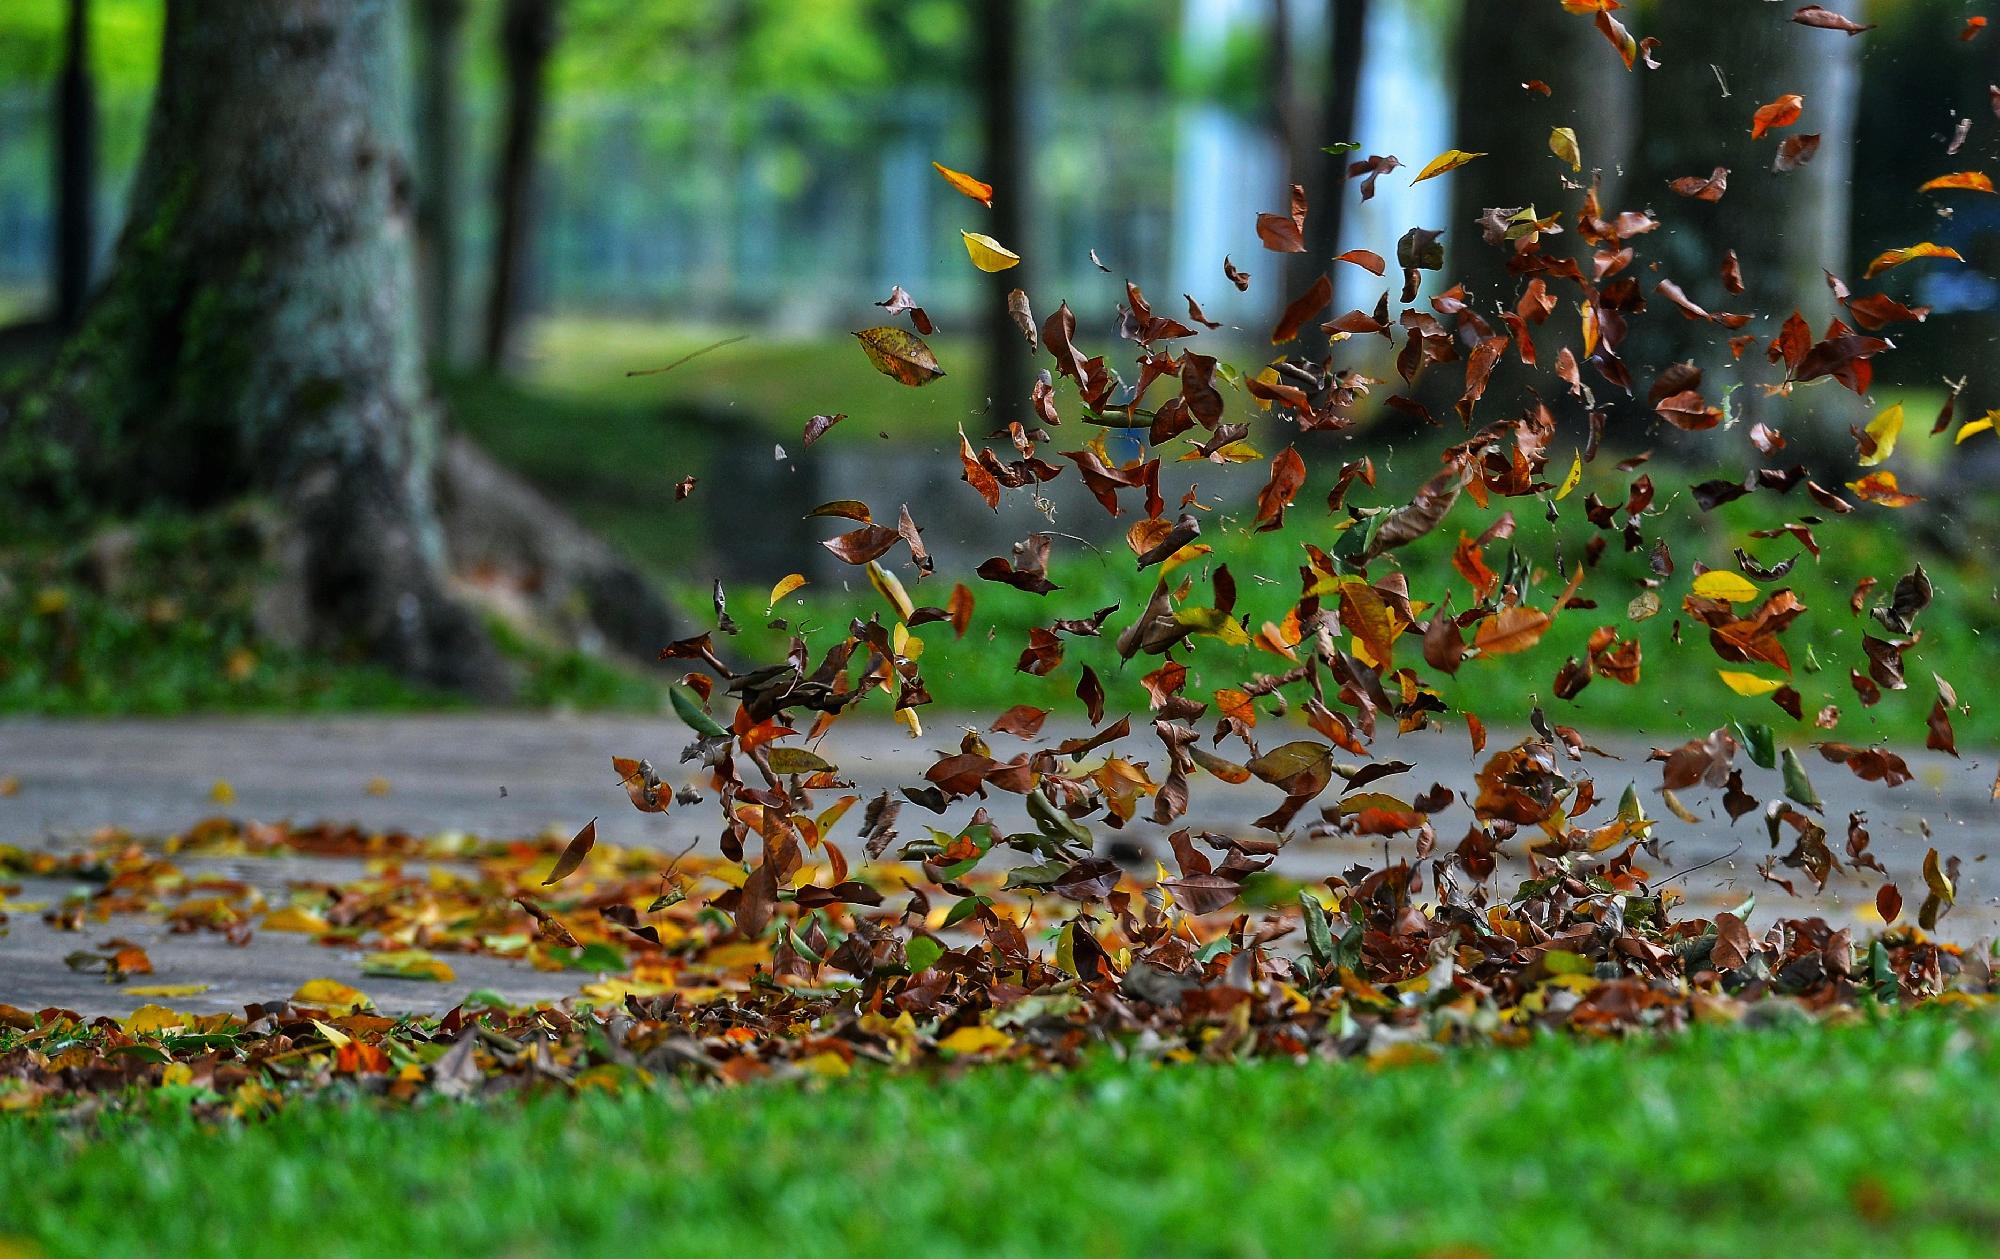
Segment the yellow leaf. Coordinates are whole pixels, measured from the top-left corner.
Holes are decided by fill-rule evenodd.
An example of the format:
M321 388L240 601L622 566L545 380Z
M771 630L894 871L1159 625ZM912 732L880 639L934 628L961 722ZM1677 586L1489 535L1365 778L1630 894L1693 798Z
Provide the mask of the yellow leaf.
M798 1060L796 1064L800 1069L811 1074L827 1078L836 1078L848 1076L851 1071L850 1065L844 1057L834 1051L824 1051Z
M1464 165L1478 157L1486 156L1485 152L1470 152L1454 149L1447 150L1426 164L1418 175L1412 180L1412 184L1425 181Z
M1922 242L1908 247L1887 250L1876 257L1869 265L1864 274L1864 279L1871 278L1883 271L1920 258L1940 258L1963 262L1963 257L1955 249L1930 242Z
M236 793L231 783L222 779L216 779L209 790L209 797L212 802L219 804L230 804L236 800Z
M1562 160L1570 164L1573 171L1581 171L1581 157L1575 130L1566 126L1552 129L1549 138L1549 146L1552 153Z
M306 981L293 994L291 1000L296 1003L329 1009L351 1010L372 1007L372 1000L355 988L335 980L322 978Z
M456 975L448 964L421 949L405 949L367 954L363 960L363 974L407 979L443 982L452 982Z
M1583 463L1579 452L1574 454L1572 464L1554 498L1559 501L1565 498L1577 488L1583 474Z
M951 169L933 160L932 165L951 187L968 197L980 202L990 208L992 195L994 190L992 186L965 173Z
M807 583L807 579L803 574L794 572L785 576L774 585L767 603L767 616L774 609L776 604L793 592Z
M1748 697L1756 697L1770 694L1778 689L1784 684L1780 681L1761 678L1753 674L1738 671L1718 670L1718 676L1736 694Z
M1923 192L1939 190L1963 190L1993 193L1995 189L1991 178L1982 172L1974 171L1963 171L1936 177L1921 185L1918 191Z
M1738 602L1754 600L1760 592L1756 586L1738 573L1726 570L1711 570L1698 576L1693 583L1693 593L1701 598Z
M125 1031L134 1035L165 1032L185 1026L189 1021L188 1016L156 1004L146 1004L139 1007L123 1020L121 1024Z
M319 1020L315 1019L311 1021L327 1042L337 1048L345 1046L351 1042L351 1037L345 1033Z
M311 934L322 934L330 930L330 924L318 914L299 906L291 905L267 914L261 924L265 931L292 932Z
M984 272L991 273L1003 271L1018 265L1021 260L1020 256L987 235L960 230L967 250L975 267Z
M1923 877L1928 889L1947 904L1955 904L1955 887L1952 881L1942 868L1938 852L1935 848L1930 848L1924 859L1922 869Z
M189 984L170 984L129 986L125 991L130 995L150 997L177 998L199 995L208 991L212 985L204 983L191 983Z
M957 1029L938 1042L939 1048L962 1054L973 1054L1007 1049L1014 1043L1012 1037L1006 1033L993 1028L981 1026L969 1026Z
M914 605L898 577L875 561L870 560L865 567L871 584L889 603L901 620L906 622L914 613Z
M1968 438L1981 432L1994 430L1996 416L2000 416L2000 411L1989 411L1986 415L1963 424L1954 438L1954 444L1960 444Z
M1904 414L1902 405L1898 402L1883 410L1866 427L1865 432L1874 442L1874 450L1858 458L1859 466L1875 466L1887 460L1893 453L1903 428Z

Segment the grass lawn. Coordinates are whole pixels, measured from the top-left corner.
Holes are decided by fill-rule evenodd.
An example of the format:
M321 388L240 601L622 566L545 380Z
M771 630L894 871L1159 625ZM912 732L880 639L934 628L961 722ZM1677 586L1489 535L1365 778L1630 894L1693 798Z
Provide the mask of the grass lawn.
M1533 651L1468 665L1455 679L1435 678L1453 709L1475 708L1486 722L1525 726L1535 706L1580 729L1628 729L1669 741L1734 720L1771 724L1781 736L1922 745L1935 670L1971 697L2000 628L2000 591L1983 559L1994 542L1991 503L1971 503L1949 527L1966 541L1957 560L1913 540L1910 515L1870 505L1816 528L1825 555L1816 560L1788 535L1757 540L1749 534L1822 513L1803 494L1760 494L1699 514L1681 488L1708 475L1741 476L1751 451L1734 464L1708 472L1651 464L1663 503L1680 498L1647 533L1668 538L1676 570L1660 590L1663 611L1644 621L1629 620L1626 603L1650 572L1647 552L1624 553L1616 537L1580 593L1601 606L1569 612ZM675 592L693 630L713 624L706 578L682 570L699 513L671 510L671 486L720 442L781 442L798 458L798 428L812 410L850 412L828 444L981 428L976 346L933 338L952 374L921 390L886 382L842 336L790 341L758 335L713 350L661 376L625 378L630 368L661 366L737 333L735 329L677 328L628 319L559 319L539 324L528 370L518 383L459 378L445 385L453 410L476 436L634 554ZM1046 678L1010 670L1032 627L1108 605L1143 606L1155 573L1138 574L1121 545L1099 554L1060 540L1051 577L1064 588L1046 599L952 572L917 587L907 565L900 570L917 602L942 603L952 580L965 579L979 600L972 630L962 642L938 625L923 630L926 674L945 707L995 713L1018 702L1069 710L1082 664L1101 676L1115 711L1145 711L1138 668L1119 662L1108 639L1067 639L1065 662ZM1768 567L1798 555L1797 567L1768 589L1790 586L1812 611L1786 635L1807 720L1797 723L1767 699L1735 696L1715 673L1723 666L1679 609L1696 564L1734 568L1737 546ZM1292 603L1303 540L1331 547L1334 522L1321 503L1334 466L1364 453L1375 457L1382 484L1351 495L1358 505L1396 503L1435 468L1429 443L1394 445L1366 434L1308 446L1314 475L1280 533L1252 534L1243 520L1205 519L1205 539L1236 576L1251 631ZM1452 589L1456 608L1468 606L1471 591L1450 565L1461 531L1475 534L1507 507L1519 521L1513 547L1536 566L1531 597L1545 604L1563 583L1547 570L1552 556L1577 557L1592 534L1578 507L1589 492L1619 504L1633 477L1600 458L1552 525L1532 498L1482 511L1463 501L1437 532L1394 555L1420 600ZM1861 577L1876 576L1878 598L1920 559L1933 575L1938 597L1908 658L1910 687L1865 708L1848 682L1871 622L1846 608ZM746 633L733 650L744 659L774 659L795 628L820 650L855 616L887 610L856 572L848 594L809 584L780 610L786 629L769 632L758 622L772 584L802 561L732 586L730 606ZM1572 702L1553 696L1553 676L1601 624L1639 641L1645 658L1638 687L1597 679ZM1278 656L1196 639L1190 694L1240 685L1251 673L1288 667ZM1902 400L1913 419L1898 459L1919 467L1950 456L1949 439L1919 437L1940 399L1935 390L1883 390L1881 401ZM1242 511L1269 472L1266 461L1202 471L1202 489ZM1967 746L2000 743L2000 709L1977 702L1955 722ZM669 419L676 408L741 417L756 430L690 428ZM1829 703L1844 714L1833 736L1812 727L1811 716ZM1488 546L1487 563L1504 573L1508 542ZM948 480L956 471L940 469L944 492L972 493ZM1271 433L1254 439L1267 456L1279 448Z
M1847 1027L1701 1031L1673 1041L1622 1045L1549 1040L1521 1050L1471 1050L1384 1069L1358 1062L1162 1067L1102 1063L1065 1076L1002 1069L693 1092L672 1088L397 1111L335 1100L294 1104L267 1121L205 1129L169 1112L73 1130L38 1118L0 1117L0 1253L88 1256L180 1254L747 1255L1122 1255L1747 1256L1794 1248L1816 1255L1990 1255L2000 1232L2000 1198L1990 1174L2000 1150L2000 1037L1988 1016L1931 1012Z

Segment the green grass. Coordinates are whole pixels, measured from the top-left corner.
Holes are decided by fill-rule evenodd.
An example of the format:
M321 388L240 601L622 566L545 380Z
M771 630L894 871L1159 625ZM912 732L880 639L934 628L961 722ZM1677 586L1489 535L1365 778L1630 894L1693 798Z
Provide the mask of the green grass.
M2000 1230L2000 1199L1989 1174L2000 1149L2000 1040L1989 1017L1928 1013L1844 1028L1698 1032L1675 1040L1627 1045L1545 1041L1524 1049L1453 1052L1437 1062L1374 1070L1358 1062L1158 1067L1101 1062L1066 1076L987 1068L952 1077L870 1077L815 1087L756 1085L729 1093L658 1090L395 1110L337 1100L295 1104L268 1121L206 1128L170 1112L68 1128L43 1119L0 1117L0 1230L56 1256L190 1254L737 1255L1295 1255L1688 1256L1990 1254Z
M265 545L257 512L247 509L201 517L155 516L85 541L33 540L0 552L0 712L45 715L173 714L194 711L421 711L461 706L458 697L417 686L366 662L282 645L263 629L255 608ZM658 686L598 659L532 640L495 621L491 625L502 651L516 664L522 706L658 710Z
M1737 545L1770 566L1801 550L1791 539L1747 536L1818 510L1800 490L1782 498L1764 492L1703 514L1681 497L1648 524L1647 540L1668 539L1677 569L1661 590L1663 613L1635 624L1625 606L1647 572L1645 554L1624 554L1617 537L1581 592L1602 606L1568 612L1537 649L1470 665L1440 687L1448 705L1495 724L1524 725L1538 703L1554 720L1586 730L1627 729L1669 741L1737 719L1774 725L1783 736L1922 745L1934 670L1957 684L1973 709L1955 720L1967 746L2000 743L2000 709L1977 702L1974 690L2000 631L2000 593L1985 558L1995 546L1996 497L1966 503L1946 525L1957 537L1956 559L1912 537L1915 515L1867 505L1817 527L1825 557L1804 556L1785 580L1812 610L1786 634L1808 720L1797 723L1767 699L1737 697L1715 675L1722 663L1679 609L1696 563L1732 568ZM974 345L933 338L952 375L922 390L889 385L842 336L790 342L759 335L716 349L661 376L625 378L627 369L664 365L737 332L568 317L541 323L528 373L517 383L455 377L445 387L454 412L472 433L625 548L674 593L693 629L712 624L707 585L684 567L690 548L716 549L703 513L672 503L672 485L732 442L781 442L798 458L797 430L811 411L848 411L827 444L934 435L961 422L981 433ZM1129 612L1141 606L1152 584L1117 543L1098 554L1059 538L1053 577L1065 589L1044 599L951 572L919 585L906 565L900 572L918 602L942 603L952 580L966 578L979 600L972 633L959 642L941 625L924 629L926 674L944 709L996 712L1018 702L1068 710L1083 663L1105 680L1114 710L1145 711L1138 665L1120 665L1109 640L1069 640L1064 665L1045 679L1011 670L1031 627L1114 603ZM1308 450L1317 475L1278 534L1250 534L1241 520L1206 520L1206 538L1235 575L1251 628L1281 617L1296 595L1302 541L1333 545L1322 481L1338 461L1372 454L1383 484L1350 495L1357 505L1396 504L1435 467L1431 441L1393 443L1366 431ZM1393 555L1419 600L1453 590L1455 609L1467 606L1471 592L1449 565L1460 531L1476 534L1504 508L1516 514L1520 555L1541 565L1533 598L1545 606L1560 586L1545 570L1552 555L1578 556L1593 533L1579 507L1588 492L1619 503L1633 475L1616 472L1608 455L1591 467L1555 525L1543 519L1540 499L1512 500L1484 513L1463 499L1436 534ZM1926 637L1907 657L1909 688L1865 709L1847 680L1869 621L1846 610L1857 580L1875 575L1879 597L1918 559L1933 573L1939 600L1920 622ZM782 632L758 625L769 587L804 557L732 586L730 607L746 633L728 651L744 659L772 659L796 627L820 650L855 616L887 609L856 573L842 594L817 581L785 605ZM1600 624L1638 638L1646 659L1636 688L1597 678L1573 703L1553 697L1553 675ZM1287 665L1279 658L1196 639L1190 693L1202 694ZM1902 400L1911 419L1896 461L1915 468L1950 457L1949 439L1924 437L1941 394L1921 389L1882 392L1881 403ZM1253 500L1268 468L1204 468L1201 489L1236 508ZM1651 465L1665 502L1680 485L1744 471L1739 459L1711 472ZM1843 719L1831 736L1810 723L1823 704L1838 705ZM1508 543L1488 546L1488 564L1503 572ZM943 470L940 493L972 493Z
M1579 592L1600 606L1566 611L1538 646L1518 655L1469 662L1452 678L1424 667L1416 635L1400 642L1397 663L1415 665L1455 712L1474 711L1488 724L1524 726L1537 704L1555 721L1591 732L1617 728L1673 740L1736 720L1774 725L1782 738L1828 738L1921 747L1937 672L1955 684L1972 711L1954 718L1966 746L2000 744L2000 708L1979 702L1976 689L2000 640L2000 595L1989 563L1991 505L1971 504L1963 554L1955 559L1913 541L1897 513L1870 506L1817 528L1823 559L1804 554L1788 575L1763 589L1792 588L1811 610L1784 635L1794 672L1724 662L1708 646L1706 629L1680 611L1697 562L1733 570L1738 545L1769 567L1803 550L1789 538L1752 539L1749 532L1798 519L1799 499L1753 496L1705 514L1683 501L1649 524L1648 538L1668 537L1677 568L1659 589L1663 611L1635 623L1627 605L1649 572L1645 552L1625 554L1616 535ZM1082 664L1093 666L1111 694L1112 710L1146 711L1137 676L1159 664L1153 657L1122 665L1112 639L1150 593L1154 573L1138 574L1122 545L1097 554L1061 540L1051 575L1064 589L1044 598L971 578L977 602L973 628L962 641L940 624L923 629L925 674L946 706L994 713L1018 702L1071 711ZM1297 598L1303 541L1330 549L1336 536L1315 489L1307 488L1280 533L1253 534L1239 520L1209 521L1203 537L1217 548L1209 562L1229 564L1251 629L1282 618ZM1851 667L1867 668L1860 638L1881 628L1848 608L1859 578L1874 575L1878 600L1920 559L1933 579L1937 600L1917 621L1924 638L1905 656L1909 688L1864 708L1848 680ZM1589 472L1557 524L1546 521L1535 498L1509 504L1519 523L1512 545L1535 569L1528 601L1545 608L1564 585L1547 568L1552 555L1578 556L1593 533L1577 505L1594 487L1606 501L1622 501L1627 478L1606 468ZM1463 499L1437 532L1392 555L1416 600L1434 600L1450 590L1455 610L1471 605L1471 588L1450 566L1461 531L1475 535L1496 516ZM1591 631L1606 624L1642 643L1643 663L1637 687L1597 678L1572 701L1555 698L1552 679L1568 656L1584 656ZM1064 663L1046 679L1012 671L1030 627L1120 604L1104 639L1067 639ZM1194 639L1188 692L1199 697L1290 664L1274 654ZM790 621L836 634L850 615L887 609L864 585L861 597L829 598L808 586L785 605ZM1803 695L1805 720L1796 722L1767 698L1738 697L1716 674L1726 668L1790 681ZM1265 468L1256 466L1211 479L1235 504L1253 498ZM943 602L949 575L910 589L917 602ZM744 585L731 607L760 610L769 590ZM1829 735L1811 720L1825 703L1840 707L1840 725ZM1488 565L1504 574L1509 542L1494 542L1485 549ZM1357 498L1358 503L1395 503L1401 490L1386 488ZM1198 568L1191 603L1208 599L1207 568ZM1397 481L1431 469L1410 458ZM1676 471L1662 485L1701 479ZM775 633L760 648L777 649Z

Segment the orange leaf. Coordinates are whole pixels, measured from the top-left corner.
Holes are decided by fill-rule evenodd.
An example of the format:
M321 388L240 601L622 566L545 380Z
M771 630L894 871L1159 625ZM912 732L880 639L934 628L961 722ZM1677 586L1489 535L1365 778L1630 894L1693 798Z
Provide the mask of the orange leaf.
M1382 256L1372 251L1364 249L1353 249L1338 255L1333 260L1337 262L1346 262L1364 269L1379 277L1385 274L1386 264Z
M977 201L991 209L994 187L965 173L954 170L934 161L932 165L951 187L968 197Z
M1866 501L1890 508L1903 508L1922 501L1922 497L1901 491L1894 473L1884 470L1869 474L1855 481L1847 483L1848 487Z
M1789 92L1758 108L1753 117L1752 139L1760 138L1771 129L1789 126L1798 121L1802 113L1803 99L1801 95Z
M1962 171L1933 178L1920 186L1919 192L1954 189L1993 193L1995 189L1991 178L1981 171Z
M1941 258L1964 262L1963 257L1955 249L1926 241L1908 247L1887 250L1876 257L1869 265L1864 274L1864 278L1871 278L1883 271L1920 258Z
M1513 654L1530 649L1537 644L1550 625L1550 616L1538 609L1517 606L1502 609L1494 616L1481 622L1475 636L1475 645L1483 655Z

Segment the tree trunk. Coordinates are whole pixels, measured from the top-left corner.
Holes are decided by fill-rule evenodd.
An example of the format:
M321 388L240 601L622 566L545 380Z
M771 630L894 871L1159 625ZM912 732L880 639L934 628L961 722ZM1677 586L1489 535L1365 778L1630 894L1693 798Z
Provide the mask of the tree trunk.
M56 92L55 190L53 260L55 324L67 333L77 325L88 299L96 231L96 180L98 161L98 117L94 77L89 60L89 0L69 0L64 57Z
M502 23L502 48L507 86L507 123L495 193L497 221L484 344L484 364L490 372L505 368L524 303L534 208L535 174L546 111L546 68L557 37L557 0L507 0Z
M1487 155L1449 174L1452 201L1445 242L1449 256L1446 275L1464 284L1488 320L1498 305L1512 306L1520 285L1506 274L1507 251L1485 244L1476 222L1487 207L1535 205L1542 215L1562 211L1565 228L1573 223L1581 194L1563 184L1597 178L1607 211L1616 206L1637 126L1641 69L1628 72L1616 51L1585 15L1571 14L1555 3L1518 4L1510 0L1465 0L1456 58L1458 87L1453 147ZM1585 168L1576 173L1550 153L1551 129L1571 127L1577 136ZM1589 251L1572 232L1542 240L1546 250L1560 255ZM1550 86L1548 98L1524 89L1523 84L1537 79Z
M1694 12L1711 6L1660 5L1656 25L1672 62L1646 80L1645 108L1651 124L1637 155L1638 188L1673 214L1674 228L1645 238L1643 251L1662 261L1661 271L1707 309L1764 312L1777 317L1754 326L1769 336L1795 305L1819 334L1836 311L1821 268L1838 272L1849 262L1850 182L1859 84L1860 39L1794 24L1788 6L1733 0L1718 12ZM1740 414L1784 427L1795 454L1814 464L1848 450L1846 426L1861 416L1855 396L1829 382L1781 399L1745 387L1734 395ZM1690 357L1707 371L1703 390L1712 404L1744 371L1726 351L1727 331L1708 324L1655 316L1647 320L1654 365ZM1755 110L1786 92L1804 96L1804 115L1797 124L1753 141L1748 135ZM1663 188L1672 177L1709 174L1717 164L1730 167L1727 191L1714 205L1684 201ZM1784 136L1817 133L1822 139L1813 161L1786 174L1773 171L1773 159ZM1734 249L1740 262L1747 294L1731 299L1717 278L1727 251ZM1825 6L1862 20L1861 0L1829 0Z
M1025 166L1022 118L1021 49L1022 6L1015 0L978 0L980 32L980 92L984 170L976 173L995 188L987 233L1012 250L1029 256L1027 200L1030 194ZM984 278L984 334L987 345L987 394L998 424L1016 417L1015 406L1027 398L1033 362L1025 339L1007 311L1007 293L1014 288L1029 289L1026 263Z
M358 650L422 681L494 695L505 687L505 671L478 619L447 590L443 535L431 492L438 431L427 399L414 309L406 169L393 116L391 0L167 0L160 81L125 229L107 283L41 383L0 413L0 467L29 495L58 511L132 510L153 502L200 509L249 493L271 495L289 515L303 621L315 646Z
M462 162L466 139L463 86L467 0L416 0L418 22L415 146L417 178L416 222L420 293L423 303L426 345L433 359L446 363L453 361L458 342L460 278L459 228L463 213Z
M1477 222L1487 208L1533 206L1541 216L1561 212L1564 234L1542 237L1541 246L1548 255L1588 258L1590 250L1573 228L1583 193L1574 186L1597 179L1607 214L1614 212L1637 123L1639 70L1627 70L1616 50L1595 28L1589 16L1569 13L1556 3L1519 4L1511 0L1464 0L1456 54L1457 93L1452 147L1485 155L1448 174L1451 202L1445 238L1447 283L1463 283L1470 303L1493 328L1505 331L1495 313L1514 307L1526 282L1506 270L1512 247L1487 244ZM1553 403L1548 371L1526 368L1511 350L1494 369L1480 410L1485 415L1519 414L1531 390ZM1450 405L1464 379L1461 372L1430 372L1421 384L1434 411ZM1575 172L1550 151L1551 131L1562 126L1575 130L1584 168ZM1550 87L1547 97L1522 86L1537 79Z
M1325 146L1361 139L1357 134L1360 79L1365 66L1368 0L1329 0L1328 79L1316 135L1307 137L1300 160L1310 208L1306 226L1307 256L1318 266L1327 266L1332 257L1343 251L1342 235L1346 198L1346 167L1357 155L1324 153Z

